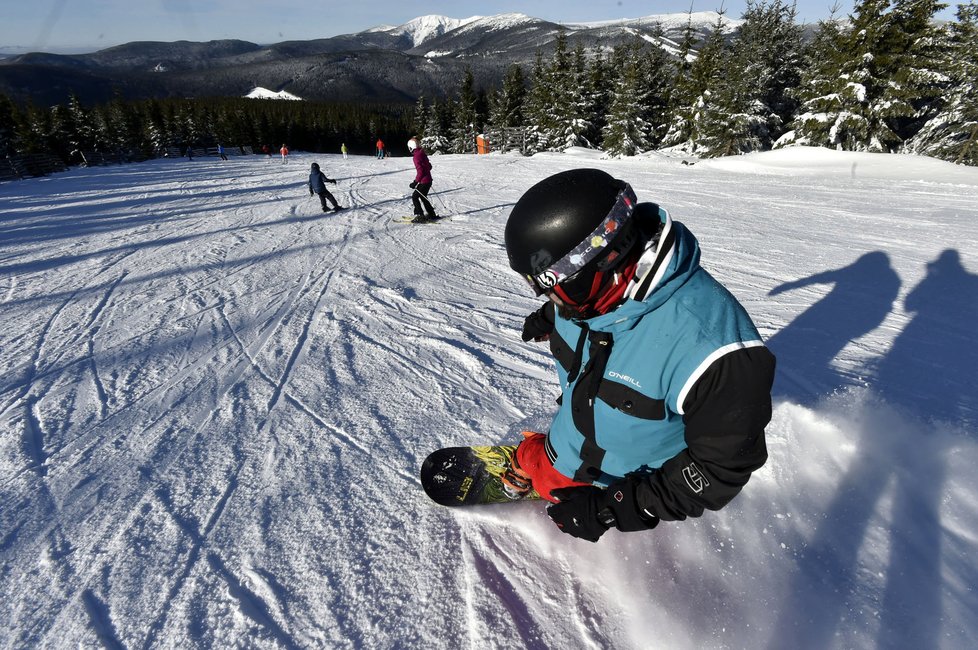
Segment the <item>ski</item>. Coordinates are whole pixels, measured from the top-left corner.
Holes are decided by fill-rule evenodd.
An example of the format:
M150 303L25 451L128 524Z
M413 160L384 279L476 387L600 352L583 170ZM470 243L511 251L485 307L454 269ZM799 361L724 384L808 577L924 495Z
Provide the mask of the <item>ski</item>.
M414 222L414 216L404 216L402 217L396 217L392 219L392 223L416 223L420 225L432 224L451 220L451 216L442 216L430 221Z

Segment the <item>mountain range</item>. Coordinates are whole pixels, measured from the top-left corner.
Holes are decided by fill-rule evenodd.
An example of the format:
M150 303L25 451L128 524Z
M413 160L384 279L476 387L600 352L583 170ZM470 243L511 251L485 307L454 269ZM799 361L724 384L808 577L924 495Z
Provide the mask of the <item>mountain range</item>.
M516 13L458 19L441 16L423 16L397 26L384 26L328 38L261 45L241 40L219 40L204 42L132 42L85 54L29 53L0 60L0 92L17 101L30 100L41 106L65 101L71 93L86 103L106 101L116 94L130 99L159 97L244 96L257 87L286 92L308 100L348 101L413 102L420 96L444 96L456 92L466 69L472 69L477 88L497 85L510 63L531 65L538 51L548 55L559 32L564 31L571 49L580 44L589 50L609 50L619 44L645 41L674 54L688 22L701 39L710 33L721 19L724 31L732 31L740 23L712 12L655 15L640 18L585 24L560 24Z

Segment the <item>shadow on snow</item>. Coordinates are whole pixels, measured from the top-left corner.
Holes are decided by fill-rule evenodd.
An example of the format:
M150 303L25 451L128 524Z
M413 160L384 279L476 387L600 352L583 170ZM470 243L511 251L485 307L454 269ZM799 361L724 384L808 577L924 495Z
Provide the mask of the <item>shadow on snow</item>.
M811 540L801 540L791 595L772 638L779 648L790 638L812 648L831 646L850 609L868 607L879 610L880 647L937 647L940 643L943 592L948 588L942 577L941 547L946 535L941 519L947 456L955 437L946 431L960 424L970 436L976 420L974 388L978 383L978 348L974 344L978 307L978 277L964 269L958 251L949 249L927 265L927 276L906 296L903 307L911 319L883 358L863 369L875 396L886 405L867 422L853 421L858 455L838 481L835 492ZM833 360L846 345L884 323L901 285L886 253L872 251L846 267L779 286L770 295L814 284L833 283L832 291L770 339L769 345L779 358L775 393L802 404L813 404L823 396L852 383L832 367ZM859 552L886 496L894 499L888 524L889 552L882 602L861 602L859 589L868 582L860 567Z

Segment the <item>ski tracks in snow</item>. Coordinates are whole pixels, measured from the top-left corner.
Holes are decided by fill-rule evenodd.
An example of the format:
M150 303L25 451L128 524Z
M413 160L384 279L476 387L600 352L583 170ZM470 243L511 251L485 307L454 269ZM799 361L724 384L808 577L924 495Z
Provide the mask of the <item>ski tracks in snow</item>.
M504 544L502 540L510 539L508 534L523 536L524 532L498 510L485 518L491 520L486 528L463 524L462 541L462 557L466 566L464 590L467 607L469 647L517 648L540 649L563 647L587 648L594 650L621 646L622 631L600 613L600 608L589 600L588 586L581 583L576 571L562 560L537 554L540 548L534 543L531 553L517 545ZM547 621L556 611L573 620L576 634L573 638L566 637L562 626L550 626ZM547 566L548 561L561 564L559 572L562 589L553 583L554 567ZM533 503L519 506L504 506L511 516L514 508L524 508L522 515L526 516ZM471 519L483 519L477 515ZM530 544L528 536L524 543Z

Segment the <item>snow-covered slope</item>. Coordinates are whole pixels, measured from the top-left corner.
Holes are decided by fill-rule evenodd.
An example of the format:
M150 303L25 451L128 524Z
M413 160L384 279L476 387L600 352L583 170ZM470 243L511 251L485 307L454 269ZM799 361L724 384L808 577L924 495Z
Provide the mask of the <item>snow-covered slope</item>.
M978 463L975 324L978 320L978 171L924 159L798 149L687 165L659 155L612 161L584 151L530 157L434 156L434 206L454 219L430 226L392 224L408 207L411 159L295 154L287 166L260 157L161 161L88 169L0 185L0 585L1 647L252 648L978 648L978 490L972 477ZM658 201L701 238L704 264L740 298L779 357L774 416L768 431L769 461L725 510L642 534L609 533L595 546L560 534L538 502L456 512L429 503L415 476L432 447L518 438L521 428L546 428L557 389L548 351L518 339L523 317L539 303L507 266L501 233L509 210L530 183L574 166L597 166L632 182L640 199ZM303 183L313 160L340 183L332 189L349 211L324 216Z
M612 27L616 26L638 28L642 27L647 28L659 25L666 31L679 31L683 29L689 24L695 29L712 29L720 18L720 14L715 11L703 11L699 12L659 14L636 18L627 18L616 20L589 22L577 24L567 24L571 28L585 28ZM733 19L724 14L722 21L724 32L732 31L742 24L743 20Z
M487 32L507 30L517 28L529 23L534 23L539 22L539 19L533 18L521 13L507 13L484 17L477 17L470 19L463 24L459 26L463 34L465 30L482 30Z
M396 35L407 35L415 48L423 43L469 23L481 19L480 15L462 19L450 18L445 16L435 15L427 15L415 18L402 25L392 27L388 26L379 27L367 31L381 31Z

